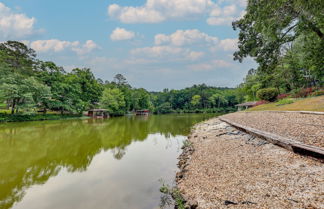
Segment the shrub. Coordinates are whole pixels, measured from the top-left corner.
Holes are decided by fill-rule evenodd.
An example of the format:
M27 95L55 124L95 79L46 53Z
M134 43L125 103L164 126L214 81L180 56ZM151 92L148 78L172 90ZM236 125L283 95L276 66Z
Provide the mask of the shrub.
M293 96L293 97L297 98L306 97L311 95L313 91L314 90L310 87L311 88L307 88L294 91Z
M277 100L280 100L286 98L290 96L290 94L280 94L277 96Z
M253 106L264 105L262 104L267 104L268 102L264 100L260 100L262 101L257 101L255 105Z
M310 95L313 96L320 96L324 95L324 90L319 90L314 92Z
M275 88L264 88L266 89L261 89L257 91L257 97L262 100L271 101L275 101L279 93L277 89Z
M83 115L74 115L68 114L70 115L49 114L28 114L30 115L24 114L0 114L0 122L15 122L28 121L32 121L51 120L55 120L80 117Z

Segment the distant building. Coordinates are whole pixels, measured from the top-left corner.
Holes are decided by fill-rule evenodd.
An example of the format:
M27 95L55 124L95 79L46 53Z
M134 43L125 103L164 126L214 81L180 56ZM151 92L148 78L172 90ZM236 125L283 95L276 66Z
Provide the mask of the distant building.
M89 110L87 115L90 117L97 118L108 118L109 116L109 114L107 110L105 109L93 109Z
M255 106L257 102L255 101L251 102L248 102L236 105L234 105L238 107L238 111L244 110Z

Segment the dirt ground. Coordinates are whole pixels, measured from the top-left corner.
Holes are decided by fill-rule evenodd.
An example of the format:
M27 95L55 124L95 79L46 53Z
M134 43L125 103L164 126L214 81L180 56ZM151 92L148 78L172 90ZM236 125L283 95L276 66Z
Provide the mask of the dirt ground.
M225 115L223 117L232 121L249 127L276 134L282 136L291 138L302 142L311 145L313 145L324 148L324 115L306 114L302 114L294 112L263 112L239 112Z
M179 159L179 166L181 171L177 175L177 185L186 200L196 207L201 208L304 208L324 208L324 164L318 160L308 157L304 157L269 143L263 140L244 133L215 118L208 121L198 124L193 130L189 138L192 145L185 148L183 153Z

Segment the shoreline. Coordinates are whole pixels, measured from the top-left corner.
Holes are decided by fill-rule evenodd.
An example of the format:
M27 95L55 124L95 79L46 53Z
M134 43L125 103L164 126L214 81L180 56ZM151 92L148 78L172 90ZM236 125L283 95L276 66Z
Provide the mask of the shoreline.
M272 144L260 138L250 135L235 128L217 118L214 118L195 125L192 129L191 134L187 137L191 145L184 147L182 153L179 157L178 166L180 170L176 175L176 184L186 203L186 208L226 208L230 206L238 206L241 208L315 208L324 208L324 168L323 163L318 160L309 157L305 157L292 152Z

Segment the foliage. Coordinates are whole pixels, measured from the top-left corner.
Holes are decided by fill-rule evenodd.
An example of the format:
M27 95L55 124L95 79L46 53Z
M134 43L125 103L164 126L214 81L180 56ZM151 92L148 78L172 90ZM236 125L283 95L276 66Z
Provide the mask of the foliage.
M35 78L31 77L26 78L21 75L16 73L12 73L2 78L0 84L0 97L6 101L11 107L12 113L17 112L21 108L31 108L35 105L42 105L43 101L50 96L50 92L49 87L36 81Z
M269 103L267 102L269 101L262 100L261 101L257 101L255 105L253 106L257 106L265 104Z
M74 68L71 72L67 72L61 67L52 62L39 60L36 57L36 52L22 43L15 41L8 41L0 44L0 102L8 106L13 114L18 112L22 113L55 111L65 115L67 113L72 114L81 113L87 109L100 107L108 109L111 115L120 115L136 110L147 109L156 113L171 113L176 112L181 113L233 111L235 105L244 99L242 92L238 92L234 89L210 87L203 84L179 90L170 90L166 89L161 92L149 92L142 88L133 88L122 74L117 74L111 82L95 78L90 68Z
M278 101L279 100L286 98L290 96L290 94L279 94L277 97Z
M176 187L171 187L170 185L166 184L161 180L159 181L163 184L162 185L160 188L160 192L164 194L167 197L162 199L173 199L175 203L175 208L181 209L185 209L185 201L180 192L178 188ZM167 204L163 202L161 206L161 208L165 207L165 204ZM167 202L168 204L168 201Z
M234 30L239 30L239 35L238 50L234 54L234 59L242 62L245 57L252 57L258 64L257 68L250 70L244 81L239 87L240 91L245 94L245 100L256 100L256 91L263 88L277 88L281 94L287 94L291 93L298 94L299 90L311 87L323 87L324 83L324 61L323 57L324 49L324 2L320 0L309 1L297 0L275 0L271 1L261 0L248 0L246 13L240 20L233 22L233 26ZM304 95L296 95L301 97Z
M201 96L199 95L194 95L191 100L191 105L195 106L193 107L198 107L198 105L199 105L201 100Z
M324 90L318 90L314 92L313 91L312 96L320 96L324 95Z
M164 114L168 113L172 113L173 111L170 103L169 102L165 102L163 103L157 107L156 106L155 112L158 113Z
M271 101L275 101L277 97L279 92L278 91L277 89L273 88L264 88L266 89L261 89L257 91L257 97L262 100Z
M100 101L101 107L106 108L110 113L121 114L121 115L125 113L125 100L124 96L121 91L117 88L111 89L108 88L103 91L103 94Z
M192 146L192 142L188 140L185 140L183 143L182 149L184 149L188 147L191 147Z
M35 51L34 50L27 47L27 46L20 42L16 41L6 41L8 42L0 43L0 63L3 63L7 65L12 72L19 73L26 75L32 75L33 73L33 67L36 55Z
M295 98L303 98L311 95L313 91L313 89L311 88L307 88L303 89L296 89L296 91L293 91L293 95L291 95Z
M73 115L67 114L63 115L53 114L13 114L15 115L9 114L1 114L0 112L0 122L13 122L30 121L34 121L49 120L53 120L64 119L80 117L82 115Z

